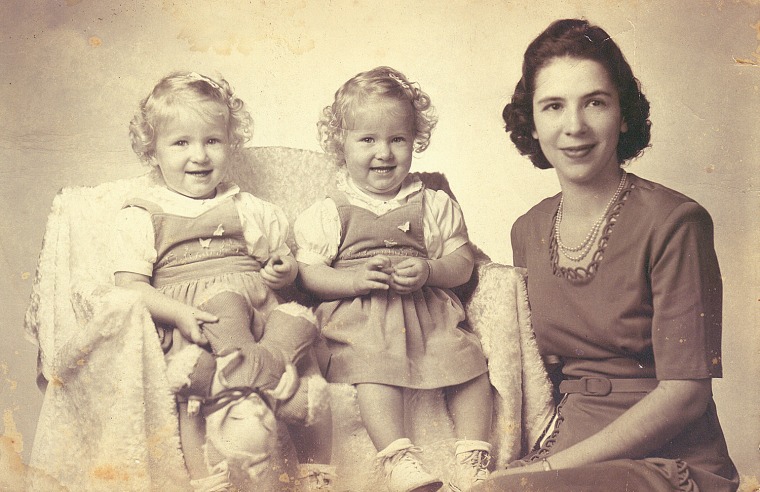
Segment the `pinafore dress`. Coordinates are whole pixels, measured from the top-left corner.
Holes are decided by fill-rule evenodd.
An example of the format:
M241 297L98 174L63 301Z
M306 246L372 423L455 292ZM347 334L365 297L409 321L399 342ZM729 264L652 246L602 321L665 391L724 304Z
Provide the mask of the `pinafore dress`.
M233 197L229 197L197 217L186 217L165 213L158 204L142 199L134 199L127 202L125 206L141 207L150 213L155 233L155 246L157 257L151 282L157 290L170 297L190 305L198 306L221 292L232 292L242 295L247 301L251 311L251 329L256 340L262 336L267 315L280 303L273 291L264 284L259 275L261 264L248 254L241 221ZM158 332L162 338L162 346L168 357L192 343L169 327Z
M420 389L447 387L471 380L487 371L486 361L477 336L466 329L464 309L459 299L448 289L425 286L411 294L400 294L391 290L375 290L366 295L321 303L315 310L326 350L321 350L322 366L328 381L353 384L373 383ZM367 259L376 255L387 255L394 265L409 257L428 258L423 227L423 204L424 194L421 190L410 197L405 205L380 215L351 204L341 191L330 196L336 204L341 224L341 241L332 266L337 269L360 269Z

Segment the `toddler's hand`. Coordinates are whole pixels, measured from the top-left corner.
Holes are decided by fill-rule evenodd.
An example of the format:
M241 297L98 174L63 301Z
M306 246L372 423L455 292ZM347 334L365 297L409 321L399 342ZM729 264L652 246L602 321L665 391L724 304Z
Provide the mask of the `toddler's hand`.
M181 312L175 321L177 328L184 338L198 345L207 345L208 341L201 329L202 323L213 323L218 322L218 317L212 314L190 306Z
M375 289L385 290L389 289L389 284L393 270L391 262L388 257L381 255L377 255L367 260L363 267L356 270L353 282L353 287L356 295L364 295Z
M265 284L273 290L277 290L290 284L294 279L293 271L295 267L291 262L283 260L282 256L274 254L269 260L259 273Z
M401 294L406 294L414 292L420 289L426 282L430 274L430 266L424 258L410 257L397 264L391 277L391 288L395 291Z

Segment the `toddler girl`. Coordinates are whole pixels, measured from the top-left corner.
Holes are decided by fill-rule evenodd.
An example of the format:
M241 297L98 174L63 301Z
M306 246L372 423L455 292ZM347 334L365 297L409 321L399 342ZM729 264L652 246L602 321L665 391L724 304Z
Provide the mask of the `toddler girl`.
M290 225L280 208L244 192L224 179L235 153L250 136L250 115L224 79L215 80L193 72L174 72L161 80L141 105L130 126L132 145L139 157L155 169L155 184L129 199L118 215L114 267L116 284L138 291L157 324L167 326L159 331L170 364L196 344L210 347L192 368L193 375L178 394L181 445L194 490L227 490L230 481L227 459L234 455L244 461L250 474L257 456L240 456L240 449L229 449L258 439L230 435L243 406L229 414L235 392L226 392L223 399L212 399L219 387L252 390L262 398L259 415L264 432L275 424L264 402L281 418L297 420L305 399L290 364L301 357L317 333L309 312L292 303L280 306L274 291L292 283L298 272L297 264L285 242ZM207 404L208 440L206 434L206 419L191 408L199 400ZM226 405L227 413L217 410ZM231 416L228 422L219 415Z
M413 445L404 430L403 388L444 388L457 437L455 469L450 485L453 490L467 490L485 479L490 455L491 392L486 363L477 337L464 327L465 315L460 301L449 289L467 282L473 270L473 258L461 210L445 192L426 189L419 178L409 175L413 152L426 150L435 121L428 96L399 72L386 66L358 74L336 91L334 103L326 108L318 125L323 149L334 155L347 172L339 173L337 192L307 209L297 220L294 229L298 250L296 254L304 286L323 301L315 310L327 350L323 366L327 381L356 384L361 415L384 469L387 485L394 491L438 490L443 481L424 470L417 456L421 449Z

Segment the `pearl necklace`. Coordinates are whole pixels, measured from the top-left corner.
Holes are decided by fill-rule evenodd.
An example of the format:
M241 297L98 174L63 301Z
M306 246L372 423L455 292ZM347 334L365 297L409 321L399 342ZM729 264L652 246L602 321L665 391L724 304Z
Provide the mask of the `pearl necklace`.
M563 212L564 196L561 197L556 216L554 231L555 240L562 255L569 260L574 262L578 262L584 259L590 252L597 236L612 206L618 199L627 181L627 174L624 170L622 176L616 191L606 206L604 212L594 223L583 241L578 246L570 247L564 244L561 239L560 230L560 226L563 216Z

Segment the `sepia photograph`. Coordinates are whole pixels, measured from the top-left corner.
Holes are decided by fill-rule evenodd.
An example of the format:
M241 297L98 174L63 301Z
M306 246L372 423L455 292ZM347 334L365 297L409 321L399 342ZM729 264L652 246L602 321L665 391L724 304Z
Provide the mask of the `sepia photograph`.
M0 302L6 315L0 352L0 491L390 491L760 491L760 0L327 0L139 0L124 3L87 0L3 0L0 4Z

